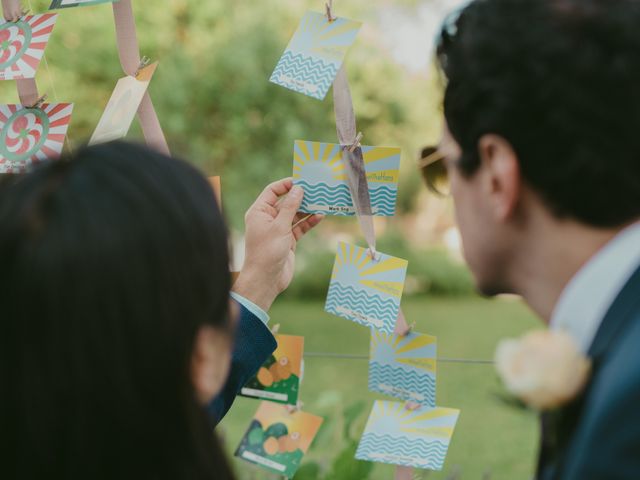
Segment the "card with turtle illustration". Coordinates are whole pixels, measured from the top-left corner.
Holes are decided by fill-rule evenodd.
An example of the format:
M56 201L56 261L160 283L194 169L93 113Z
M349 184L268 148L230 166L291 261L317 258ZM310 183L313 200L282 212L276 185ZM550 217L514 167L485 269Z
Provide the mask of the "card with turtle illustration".
M290 407L269 402L262 402L240 444L235 452L235 456L273 472L288 478L292 478L300 466L302 460L316 436L323 421L322 417L297 410L290 412Z
M262 366L258 372L241 390L242 396L267 400L278 403L292 405L296 405L298 400L301 377L303 352L304 348L304 336L276 335L276 339L278 346L267 362Z

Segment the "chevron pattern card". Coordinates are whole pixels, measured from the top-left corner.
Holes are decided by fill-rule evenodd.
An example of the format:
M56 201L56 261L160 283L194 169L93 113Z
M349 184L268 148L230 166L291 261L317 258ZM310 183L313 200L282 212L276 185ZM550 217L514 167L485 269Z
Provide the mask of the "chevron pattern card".
M366 326L373 327L384 333L392 333L399 313L400 303L405 281L408 262L402 259L379 253L376 259L372 259L367 249L340 242L338 248L325 308L328 312Z
M0 80L10 80L34 78L57 19L57 14L43 14L39 15L26 16L16 22L8 22L0 25Z
M369 390L419 404L424 406L435 407L436 381L436 337L412 332L405 336L383 333L372 329L371 336L369 372Z
M354 216L355 210L347 180L347 174L342 158L341 146L337 144L312 142L297 140L294 145L293 177L294 183L303 187L305 193L300 211L308 213L319 213L327 215ZM401 150L394 147L377 147L363 146L362 148L373 213L377 216L394 216L396 207Z
M123 77L118 81L104 112L90 140L88 145L100 144L125 137L129 130L157 67L158 61L141 69L136 77L132 76Z
M115 3L120 0L53 0L51 5L49 9L51 10L55 9L76 7L81 6L87 6L106 3Z
M316 436L323 421L321 417L300 411L290 412L285 406L263 401L259 407L257 412L235 453L237 457L257 465L266 470L288 478L292 478L300 466L302 460Z
M370 416L356 453L356 459L374 462L433 470L442 470L451 439L460 413L457 409L424 407L413 411L406 409L404 403L384 401L376 401Z
M275 351L254 377L241 390L241 395L246 397L259 398L283 404L296 405L298 400L304 345L304 336L276 335L277 347Z
M39 108L26 108L20 105L0 105L0 174L9 173L22 173L30 166L46 159L58 157L62 151L73 109L73 104L67 103L44 104Z
M330 22L323 14L310 11L306 13L270 78L271 82L292 90L320 100L324 99L336 76L341 66L348 49L353 43L361 26L361 22L340 18Z

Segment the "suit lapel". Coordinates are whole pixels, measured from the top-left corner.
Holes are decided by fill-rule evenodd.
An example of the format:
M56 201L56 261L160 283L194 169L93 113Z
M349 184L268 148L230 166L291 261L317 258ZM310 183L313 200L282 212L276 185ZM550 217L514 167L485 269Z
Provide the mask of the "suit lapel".
M546 412L541 415L542 434L537 476L537 480L550 480L560 478L556 476L561 472L562 457L570 441L574 430L579 421L582 411L584 400L590 388L590 383L581 396L562 409L556 412ZM640 306L640 268L638 268L620 292L609 309L599 328L595 338L589 350L588 355L594 362L594 374L617 336L623 332L626 324Z
M603 321L589 350L588 355L597 363L601 360L616 337L623 331L624 327L640 304L640 268L638 268L620 292L605 316Z

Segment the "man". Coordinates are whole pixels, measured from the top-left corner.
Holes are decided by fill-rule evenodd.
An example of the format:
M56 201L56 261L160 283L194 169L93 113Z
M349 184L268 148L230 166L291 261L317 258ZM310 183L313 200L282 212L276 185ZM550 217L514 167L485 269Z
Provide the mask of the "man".
M223 389L209 406L208 411L214 423L222 419L245 384L255 374L276 348L276 341L267 326L269 319L267 312L278 295L287 288L293 279L296 246L299 239L322 220L322 215L305 215L297 213L303 198L303 191L288 178L268 185L248 211L245 217L246 230L245 234L246 256L243 268L231 291L231 296L240 305L240 319L237 329L230 373Z
M592 376L581 396L560 411L553 428L544 428L537 478L544 480L640 479L640 185L640 2L627 0L476 0L443 27L437 56L447 81L444 103L446 125L440 149L447 170L466 257L483 294L518 293L551 328L566 330L593 362ZM549 427L550 415L543 414L545 426Z

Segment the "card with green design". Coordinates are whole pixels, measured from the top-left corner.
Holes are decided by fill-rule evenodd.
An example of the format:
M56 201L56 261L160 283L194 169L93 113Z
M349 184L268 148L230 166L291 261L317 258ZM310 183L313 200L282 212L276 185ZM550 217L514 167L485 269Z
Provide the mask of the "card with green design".
M269 402L262 402L234 455L264 469L291 479L300 466L302 460L316 436L323 421L321 417L297 410L292 412L288 407Z
M254 377L241 389L241 396L263 399L283 404L296 405L298 400L300 381L301 381L302 361L304 345L304 336L275 335L278 347L275 351Z

